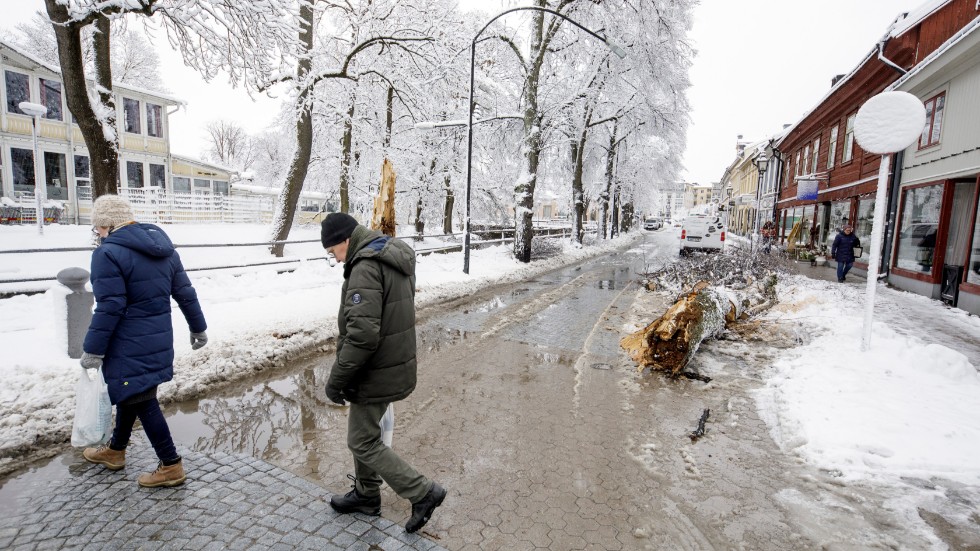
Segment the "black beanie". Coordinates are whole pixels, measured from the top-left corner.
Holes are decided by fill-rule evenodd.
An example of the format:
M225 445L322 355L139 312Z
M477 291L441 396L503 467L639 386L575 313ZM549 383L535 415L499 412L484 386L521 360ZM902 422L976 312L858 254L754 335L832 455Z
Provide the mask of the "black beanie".
M345 213L334 212L328 214L321 224L321 243L324 248L328 248L336 245L344 241L350 237L358 223L354 218Z

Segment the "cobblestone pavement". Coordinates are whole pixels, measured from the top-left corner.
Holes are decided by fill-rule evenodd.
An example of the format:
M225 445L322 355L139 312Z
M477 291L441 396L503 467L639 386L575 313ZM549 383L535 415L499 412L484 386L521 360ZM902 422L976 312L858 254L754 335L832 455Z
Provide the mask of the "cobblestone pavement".
M428 550L443 549L422 536L406 533L403 527L382 517L336 514L327 503L331 494L323 488L261 460L237 454L192 452L183 454L189 480L177 488L144 489L135 482L140 473L155 466L156 457L143 439L130 446L126 469L115 472L83 461L70 465L66 477L34 483L23 489L15 504L5 503L0 518L0 549L23 550L90 549L174 550L251 549L276 550L308 549L327 550Z

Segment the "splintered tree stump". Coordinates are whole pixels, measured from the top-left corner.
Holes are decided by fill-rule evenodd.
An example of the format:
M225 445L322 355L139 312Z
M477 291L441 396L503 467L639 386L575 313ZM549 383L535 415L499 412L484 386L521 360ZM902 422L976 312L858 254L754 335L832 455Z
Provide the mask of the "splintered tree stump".
M729 323L734 322L741 314L741 301L729 293L709 286L708 282L703 281L696 284L692 290L678 300L659 318L643 329L621 339L621 345L638 365L639 369L650 368L666 372L675 377L681 373L691 360L703 340L719 335Z
M382 168L382 177L378 196L374 198L371 228L378 230L389 236L395 236L396 225L395 220L395 193L396 175L391 162L385 157Z

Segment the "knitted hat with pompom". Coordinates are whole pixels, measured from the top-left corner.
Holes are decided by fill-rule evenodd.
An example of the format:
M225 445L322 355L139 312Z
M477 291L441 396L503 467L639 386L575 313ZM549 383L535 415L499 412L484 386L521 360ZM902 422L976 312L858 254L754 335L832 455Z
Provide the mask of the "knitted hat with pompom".
M127 200L117 195L104 195L97 198L93 204L92 215L92 225L96 227L104 227L113 228L134 220L134 216L131 205Z

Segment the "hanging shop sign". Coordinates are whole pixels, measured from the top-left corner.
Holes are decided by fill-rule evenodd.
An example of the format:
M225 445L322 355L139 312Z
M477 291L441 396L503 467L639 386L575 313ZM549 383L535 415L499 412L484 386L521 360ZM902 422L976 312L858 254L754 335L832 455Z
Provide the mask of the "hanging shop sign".
M815 180L798 180L797 199L800 200L816 200L818 196L819 181L814 179Z

